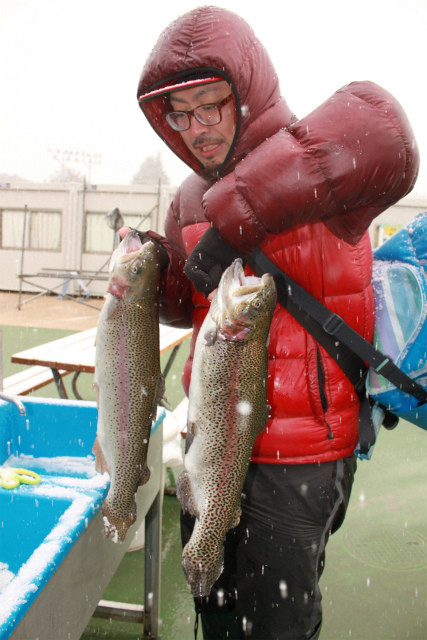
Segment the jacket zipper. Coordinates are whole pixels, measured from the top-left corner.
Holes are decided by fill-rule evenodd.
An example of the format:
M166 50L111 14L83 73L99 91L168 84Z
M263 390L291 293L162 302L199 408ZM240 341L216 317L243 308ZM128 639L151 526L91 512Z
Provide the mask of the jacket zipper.
M323 365L319 348L317 346L317 359L318 379L318 383L321 403L324 414L326 414L327 409L328 405L327 397L325 391L325 375ZM333 439L334 435L330 426L325 418L325 422L328 428L328 432L327 439Z

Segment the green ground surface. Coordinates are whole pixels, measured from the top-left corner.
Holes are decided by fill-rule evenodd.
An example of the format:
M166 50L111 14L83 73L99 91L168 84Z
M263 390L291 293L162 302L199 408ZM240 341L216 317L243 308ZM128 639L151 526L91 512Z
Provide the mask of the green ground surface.
M341 530L332 537L327 547L326 568L321 580L324 614L322 640L426 640L427 633L427 432L402 421L395 431L381 432L372 461L360 463L346 520ZM179 535L179 505L175 497L165 496L163 510L162 572L161 591L161 638L165 640L191 640L193 636L194 617L191 598L188 594L180 565L181 549ZM104 595L103 599L142 603L144 551L134 551L126 554ZM3 326L4 376L10 375L20 369L10 363L10 355L15 352L72 333L64 331ZM92 619L81 639L137 640L142 637L142 627L133 624ZM183 346L167 379L167 397L173 408L182 396L180 380L182 366L188 350L188 343ZM79 381L80 394L87 400L92 392L92 377L86 373ZM52 384L37 393L56 397L56 390Z

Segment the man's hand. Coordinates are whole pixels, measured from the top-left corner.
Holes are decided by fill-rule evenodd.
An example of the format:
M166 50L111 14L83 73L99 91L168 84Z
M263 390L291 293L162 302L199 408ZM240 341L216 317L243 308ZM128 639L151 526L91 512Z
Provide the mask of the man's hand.
M197 244L188 258L183 271L192 282L196 290L207 295L213 291L218 285L223 272L237 257L244 257L243 254L229 246L220 234L214 227L210 227L205 233Z

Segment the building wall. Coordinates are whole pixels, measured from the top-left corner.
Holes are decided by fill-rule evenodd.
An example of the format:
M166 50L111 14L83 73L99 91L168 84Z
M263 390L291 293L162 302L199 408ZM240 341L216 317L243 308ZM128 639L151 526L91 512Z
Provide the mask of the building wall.
M82 184L67 184L12 184L0 187L0 290L19 291L20 285L23 291L38 291L40 286L61 289L63 279L41 276L40 272L71 270L87 272L107 272L109 259L116 239L115 232L106 224L105 214L117 207L124 218L124 223L142 229L152 229L161 233L163 229L165 216L175 188L164 186L99 186L86 189ZM90 285L90 292L95 295L102 295L105 291L105 281L93 280ZM79 289L77 282L71 280L68 293L77 293Z
M165 186L98 186L85 189L82 184L0 184L0 290L20 291L40 291L37 285L60 291L64 279L40 276L40 272L71 270L106 274L116 236L105 220L106 213L117 207L124 218L124 223L142 230L151 229L163 234L165 215L176 188ZM370 234L373 247L383 242L387 235L400 226L405 224L418 213L427 210L427 200L414 199L408 196L375 219L370 228ZM103 295L106 287L105 281L95 279L89 285L92 295ZM69 293L79 293L78 282L70 281Z
M427 198L424 199L407 196L395 205L391 207L377 217L372 223L369 230L372 244L374 248L381 244L386 239L387 235L392 233L402 226L404 226L419 213L423 212L427 212Z

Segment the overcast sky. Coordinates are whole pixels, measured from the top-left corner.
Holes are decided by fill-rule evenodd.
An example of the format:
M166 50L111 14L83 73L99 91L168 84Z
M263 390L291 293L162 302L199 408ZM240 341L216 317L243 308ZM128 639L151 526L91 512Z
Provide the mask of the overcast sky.
M137 0L0 0L0 84L2 91L0 103L0 173L16 174L33 181L45 181L60 168L51 151L58 149L100 154L101 163L92 166L92 183L129 184L144 158L162 151L165 168L177 184L189 171L159 140L140 112L136 99L137 82L146 58L162 30L177 16L203 3L181 0L153 2ZM427 95L425 75L427 12L427 0L298 0L294 2L271 0L228 0L218 4L236 12L248 21L268 50L278 72L283 94L298 117L303 117L342 86L354 80L372 80L382 85L398 98L410 118L421 152L421 171L415 190L416 195L427 196ZM75 169L85 172L81 164Z

